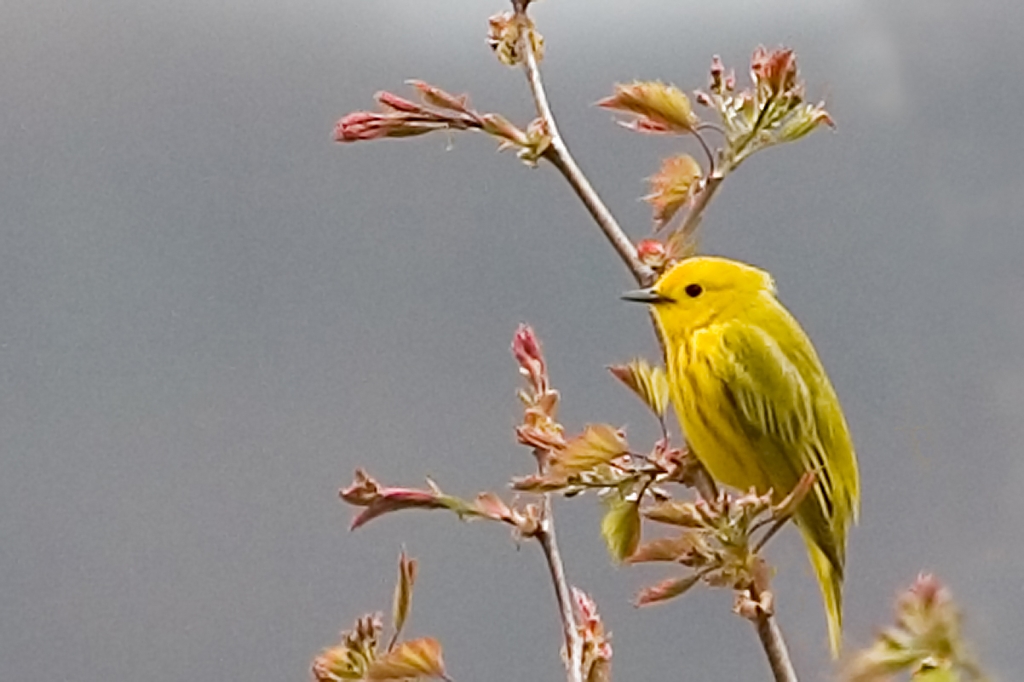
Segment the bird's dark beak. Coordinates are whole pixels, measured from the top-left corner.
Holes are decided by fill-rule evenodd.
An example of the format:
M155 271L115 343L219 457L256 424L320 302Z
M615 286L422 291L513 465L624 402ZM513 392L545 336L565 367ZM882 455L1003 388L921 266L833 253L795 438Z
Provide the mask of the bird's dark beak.
M629 291L622 294L621 299L628 301L638 302L650 304L654 304L666 302L669 300L655 291L653 287Z

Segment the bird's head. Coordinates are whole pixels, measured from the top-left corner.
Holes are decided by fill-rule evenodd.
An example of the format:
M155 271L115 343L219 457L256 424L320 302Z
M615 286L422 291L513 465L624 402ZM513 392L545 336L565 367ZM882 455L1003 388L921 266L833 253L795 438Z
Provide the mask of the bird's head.
M774 282L767 272L743 263L719 257L695 257L681 261L670 269L651 287L629 292L621 297L626 300L646 303L652 306L665 332L671 335L686 334L737 314L763 294L774 295Z

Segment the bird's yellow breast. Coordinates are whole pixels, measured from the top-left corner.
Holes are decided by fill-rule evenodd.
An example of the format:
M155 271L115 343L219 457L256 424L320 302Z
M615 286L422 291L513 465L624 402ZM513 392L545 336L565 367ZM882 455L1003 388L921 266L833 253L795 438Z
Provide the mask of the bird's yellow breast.
M668 372L678 417L693 452L716 481L745 492L753 487L762 493L771 487L767 477L757 461L757 453L735 418L726 387L714 370L710 355L717 350L718 340L712 330L699 330L678 347L678 351L668 364Z

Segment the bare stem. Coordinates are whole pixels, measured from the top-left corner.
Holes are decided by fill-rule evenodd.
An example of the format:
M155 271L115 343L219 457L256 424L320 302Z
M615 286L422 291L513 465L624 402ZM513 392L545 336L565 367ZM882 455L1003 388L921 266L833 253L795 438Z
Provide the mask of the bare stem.
M551 141L544 155L565 177L639 284L646 286L654 281L654 272L640 261L635 247L574 160L560 134L548 101L530 36L525 31L520 40L520 47L525 56L523 65L539 117L544 123ZM536 535L545 556L555 591L563 627L567 657L567 682L583 682L583 640L576 621L570 590L557 542L550 494L544 494L542 523ZM527 23L526 11L530 0L513 0L513 6L517 15Z
M774 617L767 615L762 615L756 623L757 632L769 661L770 666L776 682L798 682L797 675L790 659L784 638Z
M709 175L715 175L716 171L716 165L715 156L704 138L700 133L699 129L695 128L692 135L697 139L707 159L709 166Z
M544 123L552 141L543 156L556 167L570 184L589 212L638 283L644 286L652 284L656 274L639 260L636 248L597 193L574 159L559 131L544 88L537 59L528 36L524 36L521 43L524 56L523 65L539 117ZM525 3L513 2L517 12L525 17Z
M544 553L555 590L564 633L567 656L567 682L583 682L582 658L583 650L583 641L576 622L571 594L556 539L550 494L545 494L543 505L543 517L540 528L536 533L536 537Z
M791 518L788 517L776 520L766 533L757 543L754 548L754 552L759 553L767 543Z
M695 196L692 204L678 230L681 237L680 243L691 243L701 222L704 212L723 181L725 176L719 172L715 172L706 178Z
M767 656L774 678L776 682L798 682L798 678L790 657L784 638L773 614L760 609L758 615L754 621L757 633ZM760 601L760 594L752 588L750 597L756 601Z

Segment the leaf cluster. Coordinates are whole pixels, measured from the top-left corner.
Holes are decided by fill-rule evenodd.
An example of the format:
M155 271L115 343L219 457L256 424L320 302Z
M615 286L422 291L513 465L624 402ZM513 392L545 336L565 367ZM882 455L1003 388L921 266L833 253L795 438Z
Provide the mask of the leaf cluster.
M435 679L449 680L444 666L441 644L435 639L426 637L403 641L398 640L410 613L413 590L417 574L417 562L406 555L403 550L399 558L399 577L395 588L392 615L393 634L387 646L381 648L381 636L384 628L381 613L360 616L351 630L343 632L339 643L323 651L313 662L312 673L317 682L363 681L368 682L414 682L418 680Z
M891 682L901 676L907 676L915 682L985 682L986 678L962 634L962 616L948 589L935 576L923 574L896 600L894 624L880 631L872 645L856 654L849 660L843 675L844 682Z
M638 133L694 137L699 144L705 158L704 165L688 153L665 158L656 174L650 178L650 192L642 198L652 205L655 229L662 232L671 261L694 254L697 248L696 227L707 200L724 178L754 153L768 147L800 139L822 125L834 125L823 104L806 103L793 50L785 48L769 50L759 46L750 59L750 86L738 91L734 71L727 72L717 55L712 62L707 91L695 91L695 101L713 114L709 120L700 119L687 95L675 86L657 81L642 81L616 85L613 94L596 104L624 116L621 126ZM717 132L722 140L720 147L713 145L705 135L710 132ZM689 207L686 217L673 227L673 221L685 207Z
M623 430L607 424L589 424L577 435L568 437L557 417L560 395L553 387L539 339L531 328L522 324L513 337L512 352L526 385L518 394L523 406L523 419L515 431L518 441L532 450L538 464L536 473L511 478L511 489L524 494L559 494L570 498L590 490L598 495L606 506L599 530L613 559L625 563L670 562L689 568L689 572L643 590L636 600L642 606L678 596L700 582L737 591L737 610L749 618L770 611L770 570L759 553L767 540L787 521L814 483L810 474L779 504L771 504L771 493L736 496L724 491L688 502L674 499L667 485L695 488L705 475L700 464L685 449L672 446L665 423L670 389L664 371L640 358L608 370L646 405L661 427L662 436L647 453L632 449ZM519 538L532 538L542 531L543 516L540 505L516 500L507 502L494 492L480 492L471 502L445 493L432 481L423 489L383 486L360 469L351 485L339 493L344 501L363 509L351 523L354 529L383 514L406 509L448 509L464 519L484 519L508 524ZM671 528L674 534L642 544L644 519ZM755 604L754 611L738 605Z
M340 119L335 125L334 138L337 142L351 142L390 138L412 137L438 131L480 131L500 140L498 150L515 149L520 160L534 167L550 145L551 137L543 120L538 118L530 122L525 129L518 128L502 115L494 113L482 113L470 107L467 95L454 95L421 80L407 81L419 94L419 102L404 98L387 91L377 92L375 98L381 110L376 112L364 111L353 112Z

